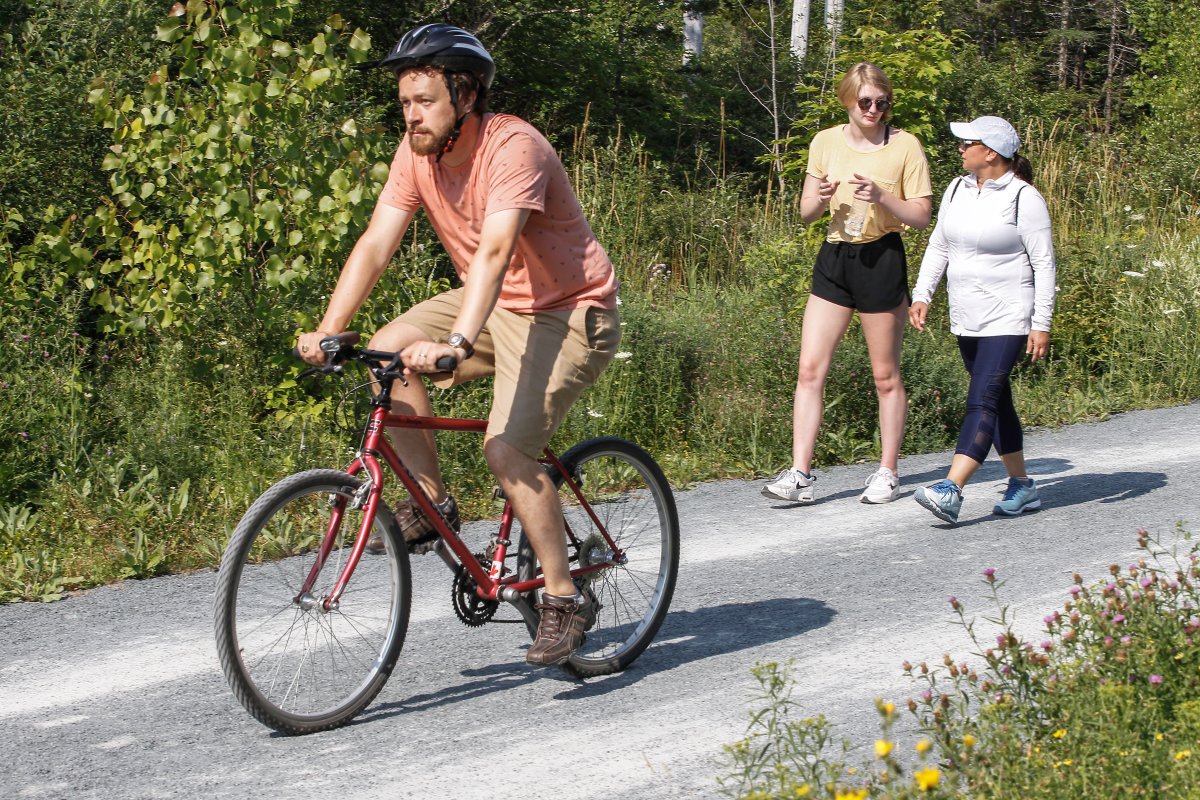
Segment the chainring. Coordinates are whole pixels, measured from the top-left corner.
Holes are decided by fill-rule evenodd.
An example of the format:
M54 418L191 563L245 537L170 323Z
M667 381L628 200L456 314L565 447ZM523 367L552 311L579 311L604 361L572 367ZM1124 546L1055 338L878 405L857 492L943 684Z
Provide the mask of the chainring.
M475 581L464 567L460 566L457 571L451 588L453 608L460 621L468 627L480 627L493 618L499 606L498 601L486 600L477 594ZM482 565L487 566L492 562L485 554L478 553L474 555Z

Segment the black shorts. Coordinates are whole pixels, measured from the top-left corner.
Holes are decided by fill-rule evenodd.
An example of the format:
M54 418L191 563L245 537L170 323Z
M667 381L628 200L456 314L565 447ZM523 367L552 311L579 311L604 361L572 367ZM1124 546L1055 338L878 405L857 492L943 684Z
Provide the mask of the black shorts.
M908 287L906 258L900 233L892 232L875 241L859 244L825 241L817 255L812 282L812 294L832 303L867 313L887 312L910 302Z

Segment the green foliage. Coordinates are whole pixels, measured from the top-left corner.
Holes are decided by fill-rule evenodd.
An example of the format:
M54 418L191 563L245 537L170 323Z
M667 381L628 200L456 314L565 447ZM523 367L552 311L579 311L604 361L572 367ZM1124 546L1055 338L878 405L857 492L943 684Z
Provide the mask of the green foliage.
M52 270L52 288L81 283L102 312L97 324L104 332L182 327L193 331L219 309L235 309L263 331L288 330L294 322L291 309L313 293L312 278L329 278L313 268L342 253L348 232L363 225L386 171L385 150L373 129L346 113L345 48L351 59L363 59L370 42L362 31L349 32L336 16L309 42L293 43L280 38L295 5L248 1L219 6L192 0L183 16L168 16L158 27L158 38L169 44L169 62L153 71L139 97L116 95L111 81L97 80L88 96L102 124L114 132L103 166L110 175L111 197L81 222L69 218L60 228L44 230L17 258L25 263L14 271Z
M1077 573L1064 607L1045 616L1046 640L1036 646L1018 636L998 594L1003 584L989 568L983 576L999 609L995 642L984 642L956 597L949 600L984 663L977 666L945 656L942 666L903 664L919 690L907 704L923 737L917 743L918 764L899 758L891 731L896 721L895 705L877 700L882 736L874 743L874 757L852 767L845 762L853 744L841 741L842 758L829 759L828 723L822 718L794 720L801 710L790 698L792 678L775 664L760 665L753 671L760 688L747 737L725 749L731 771L722 783L727 793L740 798L941 798L980 797L1019 800L1032 797L1192 797L1200 775L1200 704L1194 698L1200 686L1196 665L1200 660L1200 548L1184 530L1166 547L1142 530L1137 542L1143 556L1125 568L1112 564L1109 577L1087 586Z
M36 231L36 223L47 206L54 205L67 214L82 214L92 210L105 193L106 183L98 165L109 139L94 123L86 98L87 86L100 71L107 71L114 83L125 88L142 81L152 68L154 23L161 10L153 4L108 0L82 3L53 0L10 0L0 4L0 147L0 193L6 213L10 208L24 224L12 233L21 245L27 243Z

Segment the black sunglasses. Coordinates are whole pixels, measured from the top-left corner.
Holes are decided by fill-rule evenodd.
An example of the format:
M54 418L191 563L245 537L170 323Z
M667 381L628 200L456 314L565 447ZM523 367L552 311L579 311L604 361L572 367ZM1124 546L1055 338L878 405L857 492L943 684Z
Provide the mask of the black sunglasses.
M875 109L881 112L886 112L891 108L892 102L886 98L875 99L867 98L858 98L857 105L862 112L868 112L874 104Z

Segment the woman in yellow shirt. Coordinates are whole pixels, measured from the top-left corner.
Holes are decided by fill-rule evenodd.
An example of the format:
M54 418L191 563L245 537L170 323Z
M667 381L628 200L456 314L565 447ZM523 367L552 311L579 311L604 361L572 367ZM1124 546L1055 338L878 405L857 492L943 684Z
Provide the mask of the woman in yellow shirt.
M802 218L810 224L830 212L828 235L816 259L811 290L804 316L793 415L793 463L762 488L764 496L801 503L814 501L811 464L824 408L824 386L836 351L856 310L868 348L879 404L881 466L867 479L861 502L887 503L899 496L897 465L908 403L900 374L900 350L909 301L905 254L899 231L905 226L924 229L930 224L932 189L927 162L920 142L911 134L889 125L894 94L889 80L879 67L866 62L852 66L838 86L838 97L848 114L848 122L819 132L812 142L800 206Z

